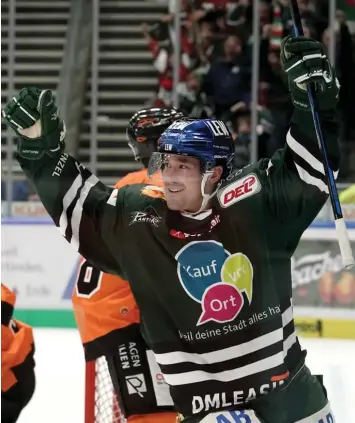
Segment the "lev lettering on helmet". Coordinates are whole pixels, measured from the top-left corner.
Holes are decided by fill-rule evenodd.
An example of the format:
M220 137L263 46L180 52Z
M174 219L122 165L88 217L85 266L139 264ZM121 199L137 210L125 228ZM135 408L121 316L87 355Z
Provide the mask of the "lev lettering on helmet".
M217 136L230 136L230 134L224 122L217 120L206 120L205 123L211 130L214 135Z
M261 184L258 178L255 174L250 174L242 178L223 188L218 194L218 198L220 205L224 208L228 207L257 193L261 190Z
M181 131L193 122L189 121L175 121L167 128L170 130L179 130Z

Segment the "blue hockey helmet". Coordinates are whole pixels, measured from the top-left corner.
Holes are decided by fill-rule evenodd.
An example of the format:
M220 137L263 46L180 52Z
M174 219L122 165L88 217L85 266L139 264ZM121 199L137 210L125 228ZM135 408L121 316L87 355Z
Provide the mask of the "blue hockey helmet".
M165 158L171 155L179 155L193 157L200 160L202 177L201 182L201 193L203 198L200 209L194 213L189 213L195 215L203 211L208 205L209 201L217 192L222 182L230 173L233 167L233 163L235 147L232 136L224 123L221 121L213 119L190 119L187 118L178 120L171 124L158 140L158 151L152 154L149 164L148 171L150 176L164 168ZM205 192L205 187L208 179L212 173L212 169L217 166L221 166L223 170L220 180L215 188L214 192L210 194Z
M190 119L187 118L178 120L170 125L161 136L158 141L158 149L157 153L153 153L152 162L149 169L151 174L163 167L164 155L176 154L198 158L201 162L202 173L208 172L215 166L223 166L222 179L225 179L231 171L235 149L233 139L227 127L222 121L213 119Z

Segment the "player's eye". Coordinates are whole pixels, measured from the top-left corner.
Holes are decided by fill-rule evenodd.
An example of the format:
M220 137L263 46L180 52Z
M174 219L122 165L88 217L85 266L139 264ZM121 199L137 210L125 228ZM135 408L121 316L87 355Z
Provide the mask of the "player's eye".
M181 164L180 163L179 168L185 170L190 168L188 166L184 164Z

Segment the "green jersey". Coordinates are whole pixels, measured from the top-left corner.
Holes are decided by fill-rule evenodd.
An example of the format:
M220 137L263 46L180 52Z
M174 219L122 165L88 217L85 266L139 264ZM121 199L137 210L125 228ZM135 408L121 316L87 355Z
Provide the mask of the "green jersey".
M45 207L68 242L96 267L106 272L120 275L128 279L141 313L142 333L153 352L171 392L177 410L185 415L203 414L220 409L240 406L288 383L295 371L303 364L305 353L301 350L294 328L292 304L291 258L303 232L317 215L327 198L328 192L310 114L296 110L284 149L277 151L271 159L265 159L241 169L234 169L219 189L211 208L195 216L168 210L162 189L154 186L132 185L117 190L107 187L71 156L58 153L57 157L45 157L38 161L19 159L24 170L32 181ZM332 168L337 171L339 158L337 140L338 124L330 118L324 118L323 122ZM81 288L88 294L97 287L89 284Z

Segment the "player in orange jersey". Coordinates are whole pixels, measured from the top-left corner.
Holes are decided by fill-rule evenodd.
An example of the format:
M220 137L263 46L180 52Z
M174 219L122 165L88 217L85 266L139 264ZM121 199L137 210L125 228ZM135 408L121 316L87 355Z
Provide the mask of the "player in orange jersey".
M84 348L86 361L92 361L102 356L106 358L111 377L119 402L120 409L129 423L176 423L176 417L168 387L165 383L152 353L141 336L139 311L128 283L119 277L104 273L96 269L88 262L82 259L75 288L72 297L75 316ZM147 167L151 154L156 150L158 138L172 122L184 116L175 109L150 108L141 110L132 116L127 129L128 143L133 152L135 159L143 164L143 169L126 175L116 185L117 189L125 185L145 183L161 186L161 181L156 178L153 180L148 177Z
M2 344L1 367L1 421L4 423L15 423L23 409L31 399L35 388L34 360L33 356L34 352L34 341L31 327L17 320L12 318L16 297L16 295L3 284L1 284L1 338Z

